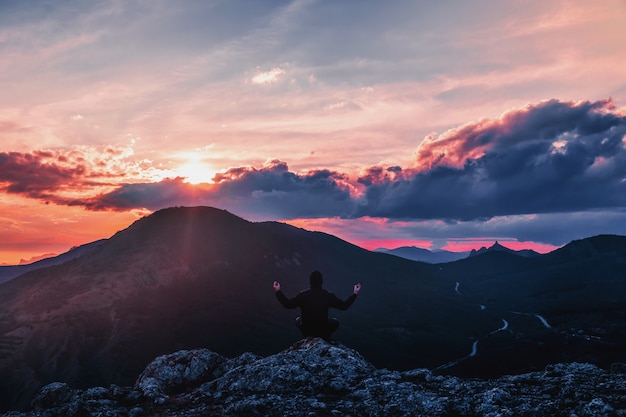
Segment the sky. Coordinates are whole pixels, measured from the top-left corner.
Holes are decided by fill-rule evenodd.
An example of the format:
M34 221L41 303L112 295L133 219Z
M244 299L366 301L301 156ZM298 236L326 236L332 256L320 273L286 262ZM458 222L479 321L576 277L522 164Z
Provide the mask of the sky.
M601 234L626 234L626 0L583 1L501 0L451 1L210 0L202 1L130 0L4 1L0 2L0 264L12 264L110 236L156 210L173 206L207 205L222 208L251 221L277 220L308 229L327 232L366 248L417 246L429 249L465 250L490 245L495 240L515 250L523 247L547 252L574 240Z

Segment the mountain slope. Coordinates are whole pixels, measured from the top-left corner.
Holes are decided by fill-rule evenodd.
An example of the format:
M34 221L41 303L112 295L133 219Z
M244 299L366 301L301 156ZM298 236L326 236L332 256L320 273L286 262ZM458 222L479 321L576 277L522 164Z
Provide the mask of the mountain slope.
M454 316L461 314L472 316L470 305L450 303L454 296L443 281L434 279L432 269L427 265L364 250L327 234L307 231L275 222L251 223L224 211L205 207L165 209L140 220L110 238L95 250L64 264L29 272L0 286L0 373L13 375L0 383L13 403L24 404L41 384L60 378L78 385L125 382L155 356L183 348L205 346L223 354L234 355L250 349L259 354L271 354L300 336L292 322L298 312L284 310L275 299L270 283L279 278L286 294L292 296L308 286L308 274L318 268L325 275L325 287L344 298L350 295L354 282L362 282L364 290L350 311L337 313L342 324L336 338L355 346L380 366L400 367L416 361L429 366L460 354L463 349L449 340L466 338L466 329L454 327ZM395 355L381 354L394 349Z
M69 251L60 255L39 260L35 262L23 265L4 265L0 266L0 284L8 281L22 274L39 269L60 264L72 259L79 257L97 247L105 240L99 240L94 242L93 242L70 249Z

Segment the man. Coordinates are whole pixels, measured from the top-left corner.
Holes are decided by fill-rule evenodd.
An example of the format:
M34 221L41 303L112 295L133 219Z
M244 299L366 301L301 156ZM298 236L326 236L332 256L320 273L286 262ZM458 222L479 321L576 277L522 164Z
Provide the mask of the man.
M339 326L339 322L336 318L328 319L328 312L329 308L335 308L341 310L345 310L349 308L356 299L361 287L360 283L354 284L353 294L344 301L340 299L334 294L322 288L323 279L322 274L318 271L313 271L309 276L310 285L309 289L301 292L291 299L287 298L281 290L280 284L277 280L273 282L273 287L279 302L286 308L292 309L300 306L301 316L296 318L296 325L305 337L320 337L330 341L332 333L336 331Z

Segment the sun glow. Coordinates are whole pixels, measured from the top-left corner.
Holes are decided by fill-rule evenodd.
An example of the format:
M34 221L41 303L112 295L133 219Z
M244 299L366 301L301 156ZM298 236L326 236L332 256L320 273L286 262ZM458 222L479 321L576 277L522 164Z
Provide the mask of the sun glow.
M197 156L189 157L189 161L175 169L176 174L186 179L185 182L192 184L209 183L213 183L212 179L217 171L212 169Z

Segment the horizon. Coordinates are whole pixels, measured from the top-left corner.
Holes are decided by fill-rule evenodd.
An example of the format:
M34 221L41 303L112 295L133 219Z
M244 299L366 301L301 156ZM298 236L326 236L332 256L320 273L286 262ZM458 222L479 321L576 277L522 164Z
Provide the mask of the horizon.
M428 250L432 252L443 251L462 253L491 247L497 243L509 249L517 251L528 249L534 250L541 254L546 254L561 247L554 247L546 245L542 246L529 242L505 241L503 242L497 239L488 239L474 240L468 242L448 240L448 246L440 248L428 248L429 242L401 241L395 241L399 246L384 247L372 245L368 246L364 245L358 245L352 242L347 242L353 244L369 251L386 250L391 250L401 248L416 248ZM107 240L113 236L108 236L78 245L72 247L60 253L47 253L34 256L28 259L21 258L18 263L10 263L0 262L0 266L12 266L29 265L42 260L49 259L65 254L79 247L93 243L99 240ZM531 246L537 248L541 250L531 249ZM312 232L319 232L315 230L308 230ZM281 222L285 224L290 224L287 222ZM132 226L129 223L128 227Z
M327 3L310 0L279 0L272 2L86 2L71 0L59 4L37 1L0 3L0 263L9 265L109 237L141 217L166 207L204 205L222 208L251 221L277 220L310 230L326 232L364 248L411 246L459 251L497 241L508 247L548 252L574 240L602 234L626 235L626 77L623 72L626 4L620 0L599 3L462 1L439 4L423 1L402 3L355 2Z

